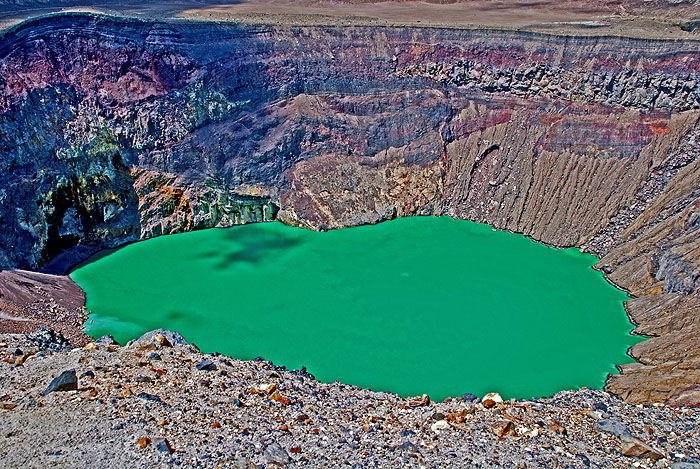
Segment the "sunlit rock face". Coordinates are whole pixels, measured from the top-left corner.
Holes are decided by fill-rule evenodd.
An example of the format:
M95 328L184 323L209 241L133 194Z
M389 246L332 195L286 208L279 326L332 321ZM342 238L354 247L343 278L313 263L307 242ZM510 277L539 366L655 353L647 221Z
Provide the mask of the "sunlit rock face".
M429 28L282 26L176 22L153 23L80 14L46 17L13 28L0 41L0 226L0 266L62 271L99 249L158 235L276 218L317 230L375 222L399 216L441 214L483 222L559 246L581 246L603 257L599 265L615 283L644 298L644 308L630 305L633 320L653 322L645 330L647 334L666 334L632 349L641 362L610 382L610 387L631 400L662 400L691 380L698 367L687 356L672 367L659 350L690 350L700 334L697 317L699 277L700 178L698 112L700 108L700 51L695 42L642 40L605 37L564 37L526 33ZM686 370L649 389L643 387L662 369Z

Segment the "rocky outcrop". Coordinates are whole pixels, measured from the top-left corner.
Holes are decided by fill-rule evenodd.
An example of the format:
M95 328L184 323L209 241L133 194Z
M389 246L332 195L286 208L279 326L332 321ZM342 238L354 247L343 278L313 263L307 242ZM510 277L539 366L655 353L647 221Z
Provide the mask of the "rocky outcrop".
M476 61L457 60L453 63L429 63L408 67L400 72L409 76L425 76L440 82L462 87L475 87L488 93L503 92L525 97L540 96L568 101L650 109L668 109L674 111L682 111L700 108L700 85L693 75L681 76L664 73L637 72L633 69L613 71L568 70L546 64L535 64L529 68L486 66Z
M693 384L698 354L681 350L699 337L687 323L693 314L699 286L698 222L700 50L696 42L642 40L608 37L566 37L517 32L425 28L313 27L141 21L73 13L34 20L6 32L0 42L0 224L11 228L0 232L0 265L60 272L99 249L162 234L276 218L316 230L376 222L398 216L444 214L491 224L555 246L579 246L603 257L599 265L614 282L640 298L630 303L630 314L643 334L660 336L641 344L631 351L641 363L624 369L608 386L633 401L663 400ZM670 375L669 346L687 372ZM677 297L678 305L666 310L652 305ZM635 303L648 309L633 313Z

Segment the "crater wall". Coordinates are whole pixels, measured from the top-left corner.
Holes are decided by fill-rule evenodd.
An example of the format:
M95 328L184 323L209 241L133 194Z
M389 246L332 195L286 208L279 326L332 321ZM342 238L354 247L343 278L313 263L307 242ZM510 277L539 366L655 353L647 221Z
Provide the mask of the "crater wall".
M275 218L314 230L377 222L399 216L446 214L514 231L555 246L578 246L602 257L599 266L613 282L635 295L627 307L640 332L653 337L630 351L638 361L610 380L608 388L633 402L691 398L700 377L699 326L700 229L700 43L689 41L659 41L612 37L569 37L516 32L426 28L245 25L178 21L150 22L85 14L54 15L24 23L6 32L0 41L0 225L0 266L60 273L97 250L157 235Z

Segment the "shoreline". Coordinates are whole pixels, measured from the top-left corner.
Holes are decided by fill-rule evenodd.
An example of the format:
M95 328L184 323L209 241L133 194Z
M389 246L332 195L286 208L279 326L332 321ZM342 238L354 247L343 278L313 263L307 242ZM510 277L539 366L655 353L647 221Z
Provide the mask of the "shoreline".
M0 271L0 289L10 273L15 272L17 277L9 275L16 282L21 278L32 278L34 273L37 280L55 277L66 283L69 297L74 298L79 295L81 303L79 308L68 308L58 305L57 301L63 297L62 291L41 289L41 282L36 282L40 296L50 295L46 299L36 298L30 302L25 302L23 306L18 306L14 303L7 304L0 297L0 333L26 333L35 331L40 328L47 328L59 330L73 346L80 347L95 340L84 332L84 325L89 318L89 312L85 309L87 300L85 291L69 276L72 271L95 258L99 259L119 249L144 240L137 240L127 242L118 246L101 249L88 258L68 268L64 275L58 276L19 270L11 271ZM496 231L501 231L522 236L531 242L555 249L579 248L577 246L563 247L535 240L530 236L505 229L497 229L485 223L472 222L487 226ZM630 300L634 298L631 293L613 282L609 278L602 270L596 269L594 264L591 268L601 274L607 283L626 294ZM622 303L627 319L633 329L629 332L630 336L649 338L635 333L638 325L633 322L626 305L628 300ZM8 306L17 308L14 316L23 317L22 322L2 317L3 310L9 310ZM620 375L622 365L616 364L617 373L607 373L601 391L605 391L611 376ZM390 220L382 220L376 223L362 225L335 227L330 229L350 228L377 224ZM631 353L632 345L625 352L628 357L632 359L632 363L639 363ZM425 216L433 217L445 216L453 220L463 220L446 214ZM47 304L49 312L59 312L54 318L45 313ZM576 389L565 389L556 392L576 392ZM282 220L275 219L257 223L263 223L276 221L285 224ZM596 259L601 260L593 252L585 251ZM314 229L304 226L297 226L302 229ZM226 229L221 227L204 229Z

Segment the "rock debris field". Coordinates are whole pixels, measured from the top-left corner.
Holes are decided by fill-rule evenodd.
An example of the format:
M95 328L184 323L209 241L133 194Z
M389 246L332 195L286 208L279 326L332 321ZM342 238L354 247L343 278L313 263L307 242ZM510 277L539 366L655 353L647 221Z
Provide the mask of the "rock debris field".
M564 391L545 399L503 401L497 393L479 397L468 395L435 403L426 396L407 398L336 383L320 383L304 370L290 371L264 360L240 361L216 354L204 354L178 334L164 330L154 331L122 347L108 336L75 349L59 334L45 328L30 334L0 334L0 460L4 467L269 467L671 467L681 469L700 468L700 408L629 405L609 393L594 390Z

